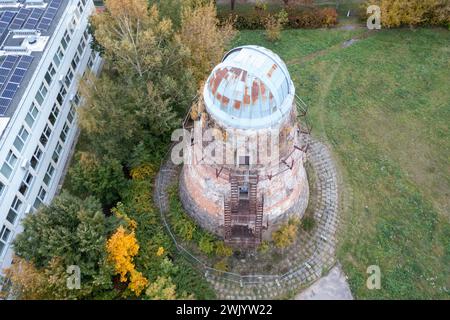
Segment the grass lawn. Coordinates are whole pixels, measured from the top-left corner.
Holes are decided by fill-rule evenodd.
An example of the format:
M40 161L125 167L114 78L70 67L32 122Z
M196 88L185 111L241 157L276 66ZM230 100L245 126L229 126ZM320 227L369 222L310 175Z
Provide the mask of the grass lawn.
M339 236L338 257L348 277L353 294L357 298L450 298L450 31L442 29L386 30L375 32L346 48L340 46L343 41L363 34L367 30L359 29L350 31L334 30L288 30L283 33L282 40L274 44L266 42L262 31L242 31L235 41L235 45L256 44L268 47L280 55L287 63L299 94L309 105L314 134L330 145L344 177L345 198L352 201L343 211L344 221ZM369 265L379 265L382 273L382 290L368 290L365 285L367 277L366 270Z

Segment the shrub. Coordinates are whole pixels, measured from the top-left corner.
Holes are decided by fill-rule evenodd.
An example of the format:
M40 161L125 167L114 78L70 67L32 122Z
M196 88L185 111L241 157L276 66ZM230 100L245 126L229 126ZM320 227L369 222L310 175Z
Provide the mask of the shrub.
M300 28L312 28L329 27L333 26L337 24L337 19L338 15L336 9L332 8L311 8L313 9L298 10L289 12L288 21L288 27L295 29Z
M338 21L338 15L335 8L317 8L315 7L303 8L288 6L287 9L288 20L285 27L294 29L303 28L311 28L330 27L336 25ZM224 23L231 18L235 23L235 28L239 30L246 29L246 30L265 29L267 25L267 19L272 16L272 17L277 15L277 13L271 13L266 10L250 10L252 11L238 13L234 12L221 12L218 16L221 23Z
M259 249L257 250L263 254L267 253L270 249L270 243L266 241L263 241L258 248Z
M210 255L214 252L215 247L214 245L214 241L213 237L208 234L204 234L200 239L199 244L199 250L205 254Z
M298 233L298 228L299 220L296 218L292 218L285 224L272 234L273 239L276 246L281 249L287 248L289 246L296 240Z
M279 14L273 15L268 15L265 22L266 34L267 39L270 41L276 41L280 39L281 32L283 28L284 24L285 26L288 21L288 14L283 10L278 13Z
M216 255L219 256L225 257L229 257L232 255L233 251L228 245L227 247L223 241L216 241L215 248L216 246Z
M226 258L225 258L221 260L214 265L214 268L220 271L227 272L229 268L228 265L228 263Z
M313 230L315 226L316 223L313 217L307 216L302 219L301 226L304 231L308 232Z
M132 169L130 173L132 179L137 180L143 180L154 177L155 175L155 170L153 165L149 164L144 164L139 166Z

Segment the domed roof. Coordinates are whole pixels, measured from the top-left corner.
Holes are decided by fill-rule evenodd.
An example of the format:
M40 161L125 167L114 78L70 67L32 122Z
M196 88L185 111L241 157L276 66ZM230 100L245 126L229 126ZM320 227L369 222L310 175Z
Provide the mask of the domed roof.
M265 48L256 46L246 46L236 48L227 53L220 64L216 66L207 81L204 90L204 99L207 111L216 121L231 127L244 129L251 128L267 128L278 124L283 117L290 112L294 101L295 89L286 66L278 55Z

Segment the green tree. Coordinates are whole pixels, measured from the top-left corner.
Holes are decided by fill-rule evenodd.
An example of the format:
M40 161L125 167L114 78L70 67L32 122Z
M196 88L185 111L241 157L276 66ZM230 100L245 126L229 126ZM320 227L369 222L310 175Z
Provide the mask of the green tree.
M98 79L89 74L82 82L81 92L85 100L85 105L79 109L81 126L94 150L99 156L114 158L125 164L128 155L133 153L135 147L143 142L148 150L160 149L172 130L180 125L180 120L190 105L195 94L195 81L193 81L191 68L187 67L189 52L181 42L175 32L170 19L161 18L156 4L148 8L147 0L133 0L127 1L109 0L105 2L106 12L97 15L92 19L93 31L97 42L103 49L106 63L102 76Z
M69 171L69 188L72 193L82 197L93 196L100 200L103 206L110 207L116 204L121 198L120 192L127 187L127 181L123 172L121 164L116 160L99 161L94 155L84 152L80 152L76 157L76 161Z
M39 270L46 270L44 273L48 283L60 288L61 298L81 298L98 297L104 294L113 294L111 277L113 273L112 267L107 263L107 257L105 248L107 236L113 229L115 222L114 218L106 218L102 212L99 201L91 197L83 200L66 193L64 193L55 199L50 206L39 209L37 213L26 217L23 221L24 231L15 238L14 249L17 256L30 262ZM63 277L68 277L65 273L66 267L74 265L79 266L81 273L81 290L65 290L66 283ZM54 281L55 278L60 280Z

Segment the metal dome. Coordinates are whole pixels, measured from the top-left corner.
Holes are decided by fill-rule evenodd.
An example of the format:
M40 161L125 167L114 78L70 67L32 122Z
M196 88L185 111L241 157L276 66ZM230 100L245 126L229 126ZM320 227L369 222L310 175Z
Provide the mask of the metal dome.
M265 128L277 125L291 110L295 94L295 89L286 66L278 55L265 48L256 46L244 46L233 49L226 54L220 64L216 66L207 81L204 90L204 99L207 111L218 122L234 128L246 129Z

